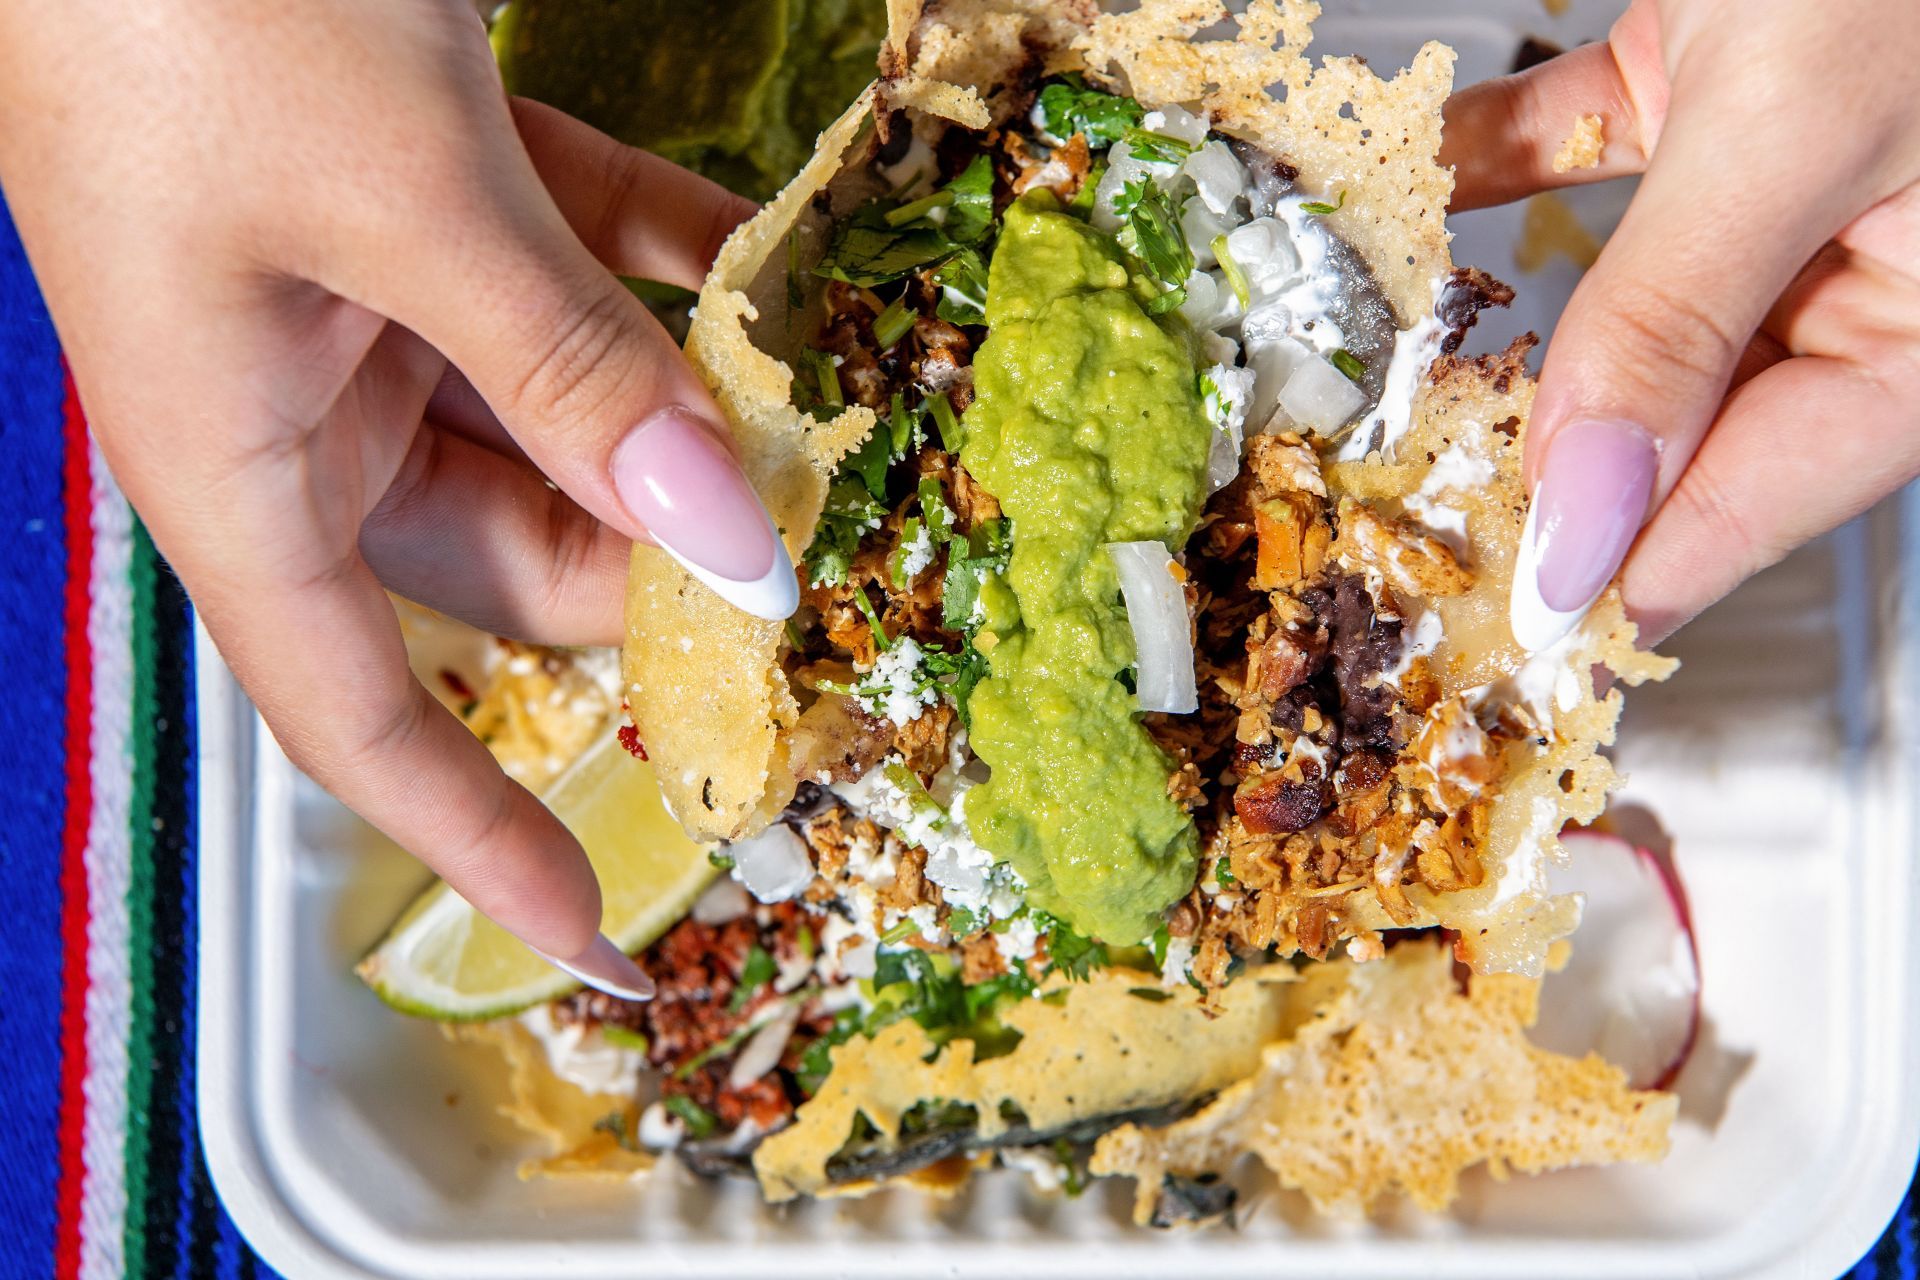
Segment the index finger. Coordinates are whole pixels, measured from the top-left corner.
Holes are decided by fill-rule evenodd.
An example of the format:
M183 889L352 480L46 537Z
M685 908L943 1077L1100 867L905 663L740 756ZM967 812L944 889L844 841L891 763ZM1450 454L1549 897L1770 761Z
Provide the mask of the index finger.
M1440 161L1456 170L1451 210L1457 212L1510 202L1553 189L1643 172L1665 115L1667 95L1651 11L1638 5L1619 21L1609 41L1581 46L1527 70L1470 85L1454 94L1444 105L1444 130ZM1582 117L1598 116L1602 145L1595 163L1574 167L1555 164Z
M537 798L503 772L480 741L412 677L393 607L371 571L355 552L333 562L261 573L254 555L205 557L196 545L175 562L215 641L291 760L323 787L438 873L462 898L574 976L625 998L650 997L653 984L600 933L601 899L595 875L580 844Z

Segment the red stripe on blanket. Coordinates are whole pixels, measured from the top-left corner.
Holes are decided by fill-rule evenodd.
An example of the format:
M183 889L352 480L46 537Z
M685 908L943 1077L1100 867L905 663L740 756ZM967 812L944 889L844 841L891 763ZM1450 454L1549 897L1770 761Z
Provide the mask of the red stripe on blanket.
M64 604L66 670L65 743L66 802L61 870L63 954L61 1040L60 1167L57 1194L56 1277L63 1280L79 1275L83 1181L84 1084L87 1074L86 1015L89 901L85 857L92 806L91 783L92 664L89 633L92 557L92 480L87 429L70 373L66 377L63 480L67 568Z

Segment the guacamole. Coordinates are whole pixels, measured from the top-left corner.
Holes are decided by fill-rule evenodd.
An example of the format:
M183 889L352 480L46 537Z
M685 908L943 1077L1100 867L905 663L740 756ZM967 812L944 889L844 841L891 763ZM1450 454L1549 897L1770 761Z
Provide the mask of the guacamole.
M971 744L993 774L967 796L966 817L978 842L1009 861L1029 884L1028 901L1091 935L1126 944L1152 933L1160 913L1192 886L1198 857L1196 829L1166 792L1172 764L1138 722L1137 699L1120 678L1135 658L1132 634L1104 543L1152 539L1180 548L1204 504L1211 425L1203 410L1187 340L1149 317L1119 247L1040 191L1010 207L990 268L986 313L990 333L974 360L976 399L964 417L963 464L998 500L1013 522L1013 548L1005 577L988 580L981 593L990 674L970 695Z

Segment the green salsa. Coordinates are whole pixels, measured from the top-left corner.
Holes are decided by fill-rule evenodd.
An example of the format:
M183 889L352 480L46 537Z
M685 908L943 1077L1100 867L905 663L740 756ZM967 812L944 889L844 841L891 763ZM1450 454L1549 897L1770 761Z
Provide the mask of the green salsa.
M1187 340L1150 317L1116 242L1066 212L1043 190L1010 207L991 265L985 311L990 332L974 362L976 400L966 414L962 462L1012 517L1014 536L1009 567L982 586L983 638L991 673L971 694L971 742L993 774L967 797L966 817L977 841L1011 863L1029 884L1028 901L1091 935L1126 944L1151 934L1162 911L1190 889L1197 869L1197 835L1191 820L1166 794L1171 763L1139 723L1136 697L1118 677L1135 661L1134 643L1106 542L1156 540L1178 549L1190 534L1204 501L1210 433Z

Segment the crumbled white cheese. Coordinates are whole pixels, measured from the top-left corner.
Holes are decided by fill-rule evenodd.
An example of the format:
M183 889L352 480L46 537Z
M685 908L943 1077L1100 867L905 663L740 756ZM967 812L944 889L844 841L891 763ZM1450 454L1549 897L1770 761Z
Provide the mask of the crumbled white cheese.
M936 945L946 942L946 931L938 924L936 907L930 903L920 903L910 908L904 913L904 917L912 922L921 937L928 942Z
M936 553L936 546L930 529L923 523L917 530L913 540L902 546L901 576L909 583L932 564Z
M1009 962L1030 960L1035 952L1040 934L1039 929L1029 917L1022 915L1007 922L1003 930L996 935L996 943L1003 960Z
M1194 951L1191 939L1184 937L1170 936L1161 968L1162 986L1177 987L1186 984Z
M1024 886L1015 872L974 841L965 817L966 795L975 782L957 767L943 770L934 780L939 790L950 797L944 814L896 787L887 776L887 766L902 764L900 756L892 755L856 781L836 785L834 791L857 812L898 833L902 840L926 850L924 876L941 889L943 901L951 908L967 910L984 919L1000 919L1019 909Z
M939 694L921 670L923 651L912 637L902 636L878 654L871 672L861 679L856 699L872 713L902 728L916 719L938 701Z

